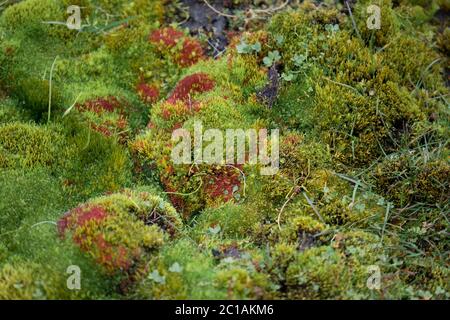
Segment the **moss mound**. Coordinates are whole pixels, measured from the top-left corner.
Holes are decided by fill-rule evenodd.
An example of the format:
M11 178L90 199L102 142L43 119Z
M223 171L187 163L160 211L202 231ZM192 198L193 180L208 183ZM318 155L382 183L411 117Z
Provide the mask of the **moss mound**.
M0 299L449 299L448 223L449 201L448 22L449 7L445 1L292 1L274 11L262 6L264 1L227 1L225 11L237 18L210 14L211 23L197 22L207 11L186 18L180 1L113 0L24 0L0 3L0 257ZM256 151L269 154L276 167L272 175L263 175L266 164L252 159L250 138L275 132L279 130L279 142L266 148L260 140ZM67 28L68 5L81 6L81 30ZM81 270L81 290L72 290L67 286L68 268ZM208 6L198 0L197 12ZM381 13L378 29L376 13Z

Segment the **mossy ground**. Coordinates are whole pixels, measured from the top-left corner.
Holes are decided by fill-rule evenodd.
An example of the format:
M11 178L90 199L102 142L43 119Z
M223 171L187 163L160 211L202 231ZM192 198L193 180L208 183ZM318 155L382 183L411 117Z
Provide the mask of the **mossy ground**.
M26 0L0 5L0 299L449 299L449 117L449 25L439 17L448 15L450 7L443 1L374 1L381 9L381 30L367 29L367 8L373 1L352 1L351 15L342 1L296 2L276 13L244 18L238 14L250 1L233 1L228 50L218 54L201 32L193 35L179 24L180 1L81 0L77 1ZM258 165L175 165L171 160L173 129L183 128L192 133L195 121L201 121L204 129L280 129L280 170L273 176L261 176ZM67 20L67 5L82 6L83 27L79 32L51 22ZM82 269L81 290L70 290L66 284L68 267L75 265ZM367 285L373 265L381 271L381 286L374 289ZM268 97L267 89L270 72L280 73L277 86Z

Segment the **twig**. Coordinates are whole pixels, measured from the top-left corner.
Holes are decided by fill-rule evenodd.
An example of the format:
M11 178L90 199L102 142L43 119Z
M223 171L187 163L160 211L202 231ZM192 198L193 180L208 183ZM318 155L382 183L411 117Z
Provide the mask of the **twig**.
M352 11L348 3L348 1L345 1L347 8L349 12L352 23L356 33L357 33L357 35L362 42L362 39L361 34L360 34L355 21L353 16Z
M353 208L354 205L356 200L356 196L359 185L359 183L355 184L355 185L352 196L351 208Z
M30 226L30 230L31 229L40 225L47 224L52 224L56 226L57 226L57 223L53 221L41 221L43 222L39 222Z
M320 220L321 222L325 224L325 220L323 218L320 214L316 207L314 205L310 198L307 196L306 192L303 192L303 194L308 203L315 213Z
M252 11L256 12L265 13L275 12L280 10L287 6L289 4L290 0L288 0L286 1L278 7L265 9L255 9Z
M387 222L390 210L390 203L387 204L387 205L385 217L383 225L381 237L380 242L381 245L383 243L383 239L384 235Z
M60 25L67 26L67 22L55 21L42 21L43 24L58 25Z
M203 0L204 3L213 11L219 15L230 18L237 18L237 16L236 15L232 15L224 13L218 10L210 4L207 0Z
M352 90L361 95L361 93L355 88L349 85L335 81L330 79L326 77L324 77L324 79L333 83L337 85L339 85L347 88Z
M76 104L78 100L82 93L80 93L77 97L72 105L64 112L63 117L63 118L68 115Z
M251 18L247 18L247 20L255 19L259 19L257 15L253 15L253 13L257 13L268 14L281 10L289 4L290 0L287 0L281 5L277 7L273 7L266 9L250 9L247 11L251 13ZM238 16L230 14L225 13L220 11L210 4L207 0L203 0L204 3L213 11L217 14L225 17L232 18L238 18Z
M284 210L287 205L293 198L297 193L294 190L289 198L288 198L280 209L277 219L277 223L279 228L280 231L281 229L281 223L280 225L281 216Z
M188 196L194 194L199 191L203 184L203 181L204 180L200 179L200 184L196 190L192 192L185 194L186 193L170 192L165 192L163 193L170 194L184 196Z
M237 167L236 167L232 165L228 164L225 166L233 168L239 171L241 174L243 178L244 183L243 194L243 195L245 199L246 193L246 177L243 171Z

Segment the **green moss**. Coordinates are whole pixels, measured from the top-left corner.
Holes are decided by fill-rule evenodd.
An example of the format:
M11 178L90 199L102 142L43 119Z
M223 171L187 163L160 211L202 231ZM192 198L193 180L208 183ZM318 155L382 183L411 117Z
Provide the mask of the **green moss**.
M210 253L198 250L190 241L185 239L169 245L165 247L151 265L152 271L148 279L141 283L136 292L139 298L152 299L201 299L209 298L214 299L258 299L270 296L270 284L267 275L257 270L257 266L261 263L261 258L256 256L238 256L224 258L217 266L217 260L212 257Z
M164 247L160 253L160 257L151 265L150 273L155 275L148 278L139 285L136 291L136 297L143 299L186 299L184 298L201 299L207 298L218 299L224 295L213 286L214 276L214 261L211 256L200 251L187 239L184 239ZM177 265L177 268L172 267Z
M370 276L367 267L376 263L376 257L373 253L373 249L370 245L361 247L349 246L343 251L337 250L332 247L320 247L307 250L297 255L296 260L288 266L286 273L287 296L292 299L314 299L320 298L358 299L376 297L378 293L369 290L366 285L367 280Z
M405 35L397 38L394 45L389 46L383 51L382 56L385 64L395 71L398 76L396 80L399 84L413 89L417 87L422 87L432 91L440 91L445 90L443 83L443 79L441 75L442 66L439 54L429 46L426 39L421 39L419 35L409 36ZM407 48L414 48L414 56Z
M28 0L26 1L22 1L14 5L8 7L2 14L0 22L0 25L10 31L15 32L24 28L33 29L31 28L43 30L42 21L63 21L63 8L58 3L58 1L52 0L46 0L42 1L36 0Z
M304 77L286 84L286 88L281 91L280 101L288 101L283 122L290 122L305 130L316 132L322 141L330 146L335 159L347 165L363 166L382 155L397 151L404 138L404 133L417 122L424 119L423 107L432 105L434 110L438 109L435 102L422 94L418 94L421 88L437 92L445 92L441 74L441 60L437 52L433 50L424 33L400 29L396 14L391 7L390 1L386 1L381 4L384 27L380 30L370 33L358 28L367 43L361 42L354 32L350 19L344 24L338 14L333 24L338 27L331 31L330 25L312 24L310 10L280 14L273 19L269 28L276 39L277 35L293 34L281 44L272 41L279 51L286 71L298 73L295 56L302 55L305 59L302 66ZM356 21L367 15L365 11L368 3L360 3L353 9ZM305 114L301 119L297 119L290 108L294 108ZM326 17L324 9L313 11ZM374 50L374 45L385 46L386 48ZM409 48L417 48L417 53L413 53ZM361 23L366 24L366 17ZM411 98L410 90L414 90Z
M62 286L62 282L55 279L53 274L45 272L43 265L32 263L15 263L13 264L7 264L1 267L0 272L0 298L4 300L30 300L34 299L38 300L47 299L56 299L69 298L69 294L65 292Z
M12 99L8 98L4 98L6 99L0 99L0 123L5 123L22 121L26 121L30 120L30 115L18 106L16 101Z
M391 0L381 0L376 2L366 1L360 1L355 5L354 12L356 23L362 38L365 42L381 48L394 40L400 29L400 22L398 16L393 8L393 4ZM380 14L381 22L381 28L379 29L372 30L367 27L367 21L370 15L367 12L367 8L371 5L377 5L381 10ZM348 21L350 27L352 22Z
M23 299L72 299L99 298L113 294L114 286L111 280L103 276L98 268L93 264L72 243L60 241L56 226L56 221L64 211L74 204L73 200L65 194L57 179L51 175L48 169L35 169L30 171L12 170L3 170L0 175L2 196L0 203L1 212L0 219L1 266L3 278L0 282L0 291L3 298L8 299L18 298L18 294ZM72 291L67 289L66 282L68 276L65 270L72 265L79 266L82 272L82 291ZM12 268L21 271L15 275L10 274ZM27 285L31 275L33 282ZM17 284L14 289L10 290L12 285ZM40 269L34 269L35 264ZM37 295L32 297L28 294Z
M127 186L131 183L131 163L126 152L125 148L112 139L105 137L99 133L93 131L82 123L78 122L75 116L65 122L65 133L67 138L68 150L67 160L62 168L62 175L63 183L69 192L75 196L79 196L83 200L91 196L106 192L115 192Z
M5 124L0 126L0 138L1 156L0 167L5 168L30 168L38 166L51 166L59 162L58 157L62 149L62 145L64 140L61 135L47 127L40 127L36 125L16 122L16 123Z
M375 167L373 173L378 191L393 201L400 206L404 206L412 202L423 202L432 205L436 205L446 203L448 199L448 161L434 157L427 162L420 154L410 152L393 155L382 162Z
M0 126L0 166L4 168L24 168L47 167L60 176L68 191L81 197L88 197L106 191L115 191L127 185L131 179L131 164L123 147L116 142L90 130L82 125L70 121L65 123L66 127L56 126L40 126L32 124L18 123L5 124Z
M227 51L212 60L205 55L207 34L197 39L168 22L180 21L178 2L135 0L24 0L8 4L0 16L0 250L0 299L101 299L106 298L175 299L449 299L447 258L448 244L448 111L446 79L448 23L441 18L449 11L445 1L391 0L349 2L352 10L351 17L344 2L290 2L290 10L279 10L267 21L233 19L229 27L247 31L231 38ZM206 129L280 129L280 170L273 176L260 176L260 165L174 164L171 157L176 142L170 141L174 129L183 128L192 134L197 121ZM69 4L82 7L83 30L70 30L64 25L41 23L49 20L65 22ZM279 54L276 67L279 77L270 106L262 98L276 71L267 67L267 55ZM67 266L78 265L82 272L81 291L67 290ZM368 5L381 6L381 30L367 29ZM370 290L366 284L371 274L369 266L381 268L381 290ZM51 123L45 124L23 123L30 119L44 123L49 102L50 70L53 63ZM241 16L241 9L262 4L235 0L230 13ZM248 12L267 16L257 10Z
M268 197L268 200L276 204L281 204L293 193L307 182L313 171L319 168L325 168L329 166L331 162L331 158L328 150L324 145L314 141L309 141L302 135L295 133L291 133L281 137L280 145L280 169L276 175L262 178L263 184L263 191L264 197Z
M235 267L228 270L219 272L216 280L219 286L228 290L227 299L262 299L266 295L266 291L269 287L270 283L267 276L262 273L255 273L247 269L240 267Z
M87 264L81 267L81 290L70 290L67 286L67 278L71 275L66 272L67 268L71 265L71 261L66 261L67 265L56 266L50 261L46 261L42 263L32 262L22 259L15 259L14 261L3 263L0 267L0 298L4 300L59 300L100 299L104 298L107 293L112 294L104 287L108 280L104 279L103 287L97 283L91 282L95 279L101 278L101 275L95 273L95 271L87 269Z
M204 211L195 219L196 221L195 229L193 231L194 235L198 236L200 241L214 230L217 230L226 237L234 239L244 238L250 236L261 218L261 213L250 205L240 204L228 203L218 208L211 208Z
M41 169L36 169L29 172L24 172L20 170L3 170L0 174L2 198L0 202L0 208L1 212L0 217L0 234L11 232L19 228L23 220L28 217L39 216L44 213L54 213L63 208L65 200L61 189L59 186L57 179L48 174L48 171Z
M153 106L151 110L151 118L148 131L135 139L130 146L136 160L138 170L142 171L146 167L158 170L161 182L175 206L187 216L209 207L217 207L225 202L238 200L237 192L242 197L242 174L239 168L233 168L218 164L214 166L202 164L193 169L190 165L172 165L171 160L171 152L175 145L171 140L172 131L176 128L184 128L193 134L195 124L201 122L203 132L208 129L254 128L258 125L249 114L254 97L246 97L240 92L239 84L255 83L261 78L246 72L241 59L237 59L236 64L231 67L223 57L217 64L211 61L198 63L190 69L188 75L181 79L168 99ZM232 69L231 75L227 75L225 71Z

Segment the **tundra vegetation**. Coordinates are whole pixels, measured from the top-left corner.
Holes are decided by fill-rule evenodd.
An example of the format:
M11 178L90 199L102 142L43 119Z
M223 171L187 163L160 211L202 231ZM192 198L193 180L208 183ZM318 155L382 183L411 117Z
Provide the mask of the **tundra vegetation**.
M0 3L0 299L450 299L449 249L449 57L450 33L448 0L268 1L197 1L202 11L195 17L210 16L206 24L196 21L188 4L196 1L140 0L8 0ZM171 158L173 130L182 128L191 133L199 120L205 129L280 130L280 166L275 175L261 176L259 164L175 164ZM66 27L70 5L80 6L82 22L79 30ZM380 7L380 28L367 28L371 4ZM79 289L68 286L68 267L77 266L81 271ZM372 283L374 268L379 271L379 280Z

